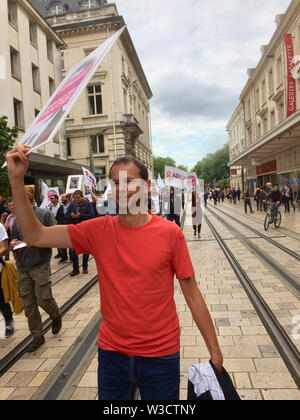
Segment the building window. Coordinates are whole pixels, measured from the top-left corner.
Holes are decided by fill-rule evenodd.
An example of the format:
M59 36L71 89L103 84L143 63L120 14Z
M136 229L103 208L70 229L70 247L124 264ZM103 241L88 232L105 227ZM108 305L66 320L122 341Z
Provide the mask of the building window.
M9 1L8 4L8 21L12 24L17 27L18 26L17 15L17 4L18 3Z
M271 129L275 127L276 123L275 116L275 111L272 111L270 115L270 117Z
M97 154L101 153L105 153L104 136L105 135L97 135L95 136L91 136L92 148L93 153Z
M277 84L279 85L282 81L282 59L280 56L279 59L277 61Z
M53 16L61 14L63 14L64 10L63 11L63 7L58 1L57 3L53 4L50 9L50 14Z
M258 87L256 90L256 94L257 108L258 110L260 107L260 92Z
M268 129L268 122L267 117L264 117L262 121L263 123L263 135L265 135L267 133Z
M279 122L282 122L284 119L284 105L282 102L279 106L279 110L278 108L279 114Z
M261 137L261 124L259 123L257 127L257 138L260 139Z
M50 77L49 78L49 92L51 97L54 92L55 90L55 84L54 80Z
M33 64L32 65L32 73L33 89L39 93L40 93L41 86L40 83L40 77L39 68Z
M10 50L11 71L11 75L19 80L21 80L20 63L20 56L19 52L15 50L11 47Z
M124 88L123 90L124 104L124 113L127 114L128 114L128 97L127 92Z
M271 95L273 93L274 89L274 83L273 74L273 70L272 68L269 72L269 95Z
M265 103L266 99L266 84L265 79L262 83L262 103Z
M88 9L97 8L95 7L99 6L99 2L96 0L83 0L82 5L82 6L84 9Z
M52 40L47 40L47 56L49 61L53 62L53 44Z
M24 130L24 119L23 110L23 106L22 102L16 99L14 99L13 102L14 109L14 113L15 125L21 129Z
M88 89L88 99L89 115L99 115L103 113L102 102L102 98L101 85L93 85L95 86L90 86L86 89Z
M37 46L37 25L34 23L30 23L29 26L30 37L30 41L36 48Z
M71 140L69 136L66 140L67 151L67 155L70 156L71 156Z

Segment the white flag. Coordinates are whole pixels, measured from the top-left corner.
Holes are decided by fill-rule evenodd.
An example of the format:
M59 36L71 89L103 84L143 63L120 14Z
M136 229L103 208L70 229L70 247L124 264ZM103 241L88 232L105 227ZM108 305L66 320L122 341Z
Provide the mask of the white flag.
M91 188L96 188L97 182L97 181L94 175L87 169L83 167L82 168L84 176L84 185Z
M59 86L20 140L18 144L30 145L32 151L51 141L64 121L77 99L83 91L91 78L103 60L106 55L124 30L126 26L124 26L85 58L71 70Z
M161 192L165 186L165 185L161 177L160 172L158 175L157 183L159 190L159 192Z

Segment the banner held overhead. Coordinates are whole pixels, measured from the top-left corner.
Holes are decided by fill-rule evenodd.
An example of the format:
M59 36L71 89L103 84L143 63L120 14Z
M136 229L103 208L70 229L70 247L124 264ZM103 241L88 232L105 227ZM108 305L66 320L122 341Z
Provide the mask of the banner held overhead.
M51 141L64 121L77 99L83 91L91 78L105 57L127 26L124 26L118 31L104 42L96 49L86 57L69 72L33 122L18 143L31 146L30 152Z

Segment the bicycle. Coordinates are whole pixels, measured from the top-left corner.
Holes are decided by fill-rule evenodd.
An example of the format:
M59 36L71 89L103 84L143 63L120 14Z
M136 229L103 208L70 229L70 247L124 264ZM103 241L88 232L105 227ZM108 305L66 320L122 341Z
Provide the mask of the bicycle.
M281 214L279 211L280 204L267 202L266 204L270 205L271 206L276 205L277 206L276 213L275 211L272 215L271 208L271 207L269 209L265 219L264 226L265 231L268 231L270 224L272 224L274 223L275 228L279 229L278 228L280 227L282 218L281 219Z

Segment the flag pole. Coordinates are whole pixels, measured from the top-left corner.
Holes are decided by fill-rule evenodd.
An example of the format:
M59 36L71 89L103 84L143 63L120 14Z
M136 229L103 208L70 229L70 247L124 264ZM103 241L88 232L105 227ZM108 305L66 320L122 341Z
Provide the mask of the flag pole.
M116 133L115 114L114 94L113 89L112 69L112 59L111 57L112 53L112 49L109 54L110 75L110 87L111 95L112 109L113 129L114 145L115 157L115 161L117 158L117 152ZM109 28L107 25L107 32L108 38L110 37Z

